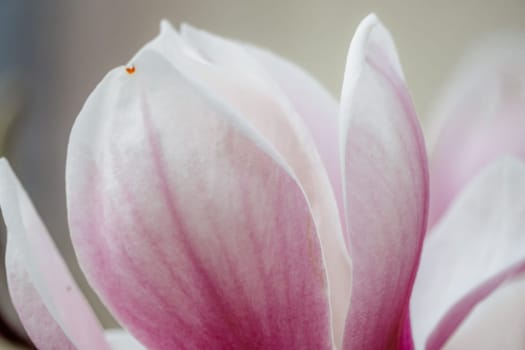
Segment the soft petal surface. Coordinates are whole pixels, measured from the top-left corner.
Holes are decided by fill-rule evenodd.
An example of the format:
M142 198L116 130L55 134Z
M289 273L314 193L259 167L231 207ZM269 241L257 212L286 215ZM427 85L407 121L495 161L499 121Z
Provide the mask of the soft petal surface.
M4 259L0 264L0 338L10 340L17 343L24 343L27 336L19 319L16 310L15 310L9 295L7 283ZM5 226L0 229L0 256L5 258L5 250L7 236L5 230ZM4 226L3 221L0 221L1 225Z
M341 346L343 328L350 297L351 266L347 250L345 249L341 223L339 219L337 202L327 173L312 135L283 90L251 55L239 44L187 26L183 27L181 36L165 21L160 36L147 46L158 51L180 70L200 83L217 96L257 131L261 138L268 142L289 166L292 173L297 179L305 194L318 228L327 271L330 297L332 308L332 320L337 346Z
M10 294L24 327L38 349L73 349L77 350L108 349L102 330L91 309L76 285L43 224L24 190L5 159L0 159L0 203L8 234L6 253L6 268Z
M330 349L332 345L329 302L325 268L316 225L304 194L281 157L239 116L231 111L200 85L179 71L157 51L146 47L134 58L135 74L127 74L123 66L108 74L87 101L73 128L69 144L66 175L69 219L74 247L89 281L122 324L149 349L271 349Z
M346 324L345 349L391 349L411 347L410 326L408 319L408 302L419 258L426 222L428 194L428 177L425 150L416 115L406 87L393 42L389 34L374 15L370 15L360 25L350 46L342 94L341 121L345 204L351 255L354 267L351 305Z
M516 278L522 277L525 273L525 260L523 260L492 277L470 292L460 300L451 308L446 313L427 340L426 345L426 350L438 350L443 348L444 344L448 342L451 336L466 319L468 324L468 317L476 307L482 307L487 298L493 298L492 294L497 294L501 288L506 288L507 283L513 283ZM522 320L520 323L522 333L525 326ZM501 348L515 348L513 347L498 347ZM513 317L510 313L507 318Z
M137 341L134 337L124 330L120 329L110 329L105 331L105 335L107 340L110 345L112 350L148 350L144 346Z
M447 214L426 239L411 302L411 313L415 340L418 348L425 344L426 340L450 308L469 292L490 278L525 258L525 236L523 232L525 219L525 165L513 158L504 158L488 167L466 187L453 204Z
M485 300L477 306L469 316L443 348L445 350L456 350L471 349L482 350L505 349L525 349L525 273L524 273L498 289Z
M301 118L311 135L332 182L336 196L341 195L339 155L338 141L336 137L338 129L338 104L335 98L310 75L292 63L266 50L257 47L236 42L218 37L211 34L194 28L188 25L183 25L181 36L208 60L215 64L219 64L226 68L251 74L255 73L266 80L268 84L275 84L274 89L281 91Z
M313 78L297 66L268 51L252 46L245 46L248 53L256 59L264 69L280 87L301 117L311 134L330 178L341 213L343 209L342 197L340 157L338 143L338 138L333 135L338 135L338 104L332 95Z
M430 119L433 124L429 133L432 139L431 186L429 225L433 226L444 214L452 201L465 185L489 163L506 154L525 159L525 82L525 45L522 35L515 39L500 37L472 51L458 68L451 82L445 86L445 94L438 103Z

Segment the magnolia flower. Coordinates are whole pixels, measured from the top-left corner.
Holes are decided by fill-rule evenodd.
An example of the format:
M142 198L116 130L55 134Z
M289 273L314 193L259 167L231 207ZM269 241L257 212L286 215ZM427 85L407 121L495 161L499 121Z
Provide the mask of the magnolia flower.
M468 56L460 68L435 114L435 125L440 127L433 142L431 165L430 225L432 229L427 235L411 302L411 316L416 347L430 349L525 349L525 234L525 166L522 161L525 157L525 48L521 37L518 41L498 41L482 47Z
M78 259L90 284L125 330L105 334L68 271L30 201L5 159L0 166L0 202L8 232L7 265L10 293L27 333L39 349L197 349L360 349L408 348L412 347L408 305L425 230L428 197L427 168L424 144L391 37L373 14L361 23L350 46L340 105L310 77L291 64L263 50L216 37L186 26L178 33L164 22L159 36L140 50L127 67L117 67L102 80L85 104L71 131L66 168L66 190L71 236Z

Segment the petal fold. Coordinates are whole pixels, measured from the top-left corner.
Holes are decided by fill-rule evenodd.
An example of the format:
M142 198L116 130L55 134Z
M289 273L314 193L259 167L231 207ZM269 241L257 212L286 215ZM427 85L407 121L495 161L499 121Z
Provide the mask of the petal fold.
M516 282L516 280L525 276L525 259L492 277L470 292L460 300L446 313L427 340L426 345L426 350L437 350L442 349L444 345L456 331L462 332L463 323L469 323L469 317L472 317L473 310L480 307L484 307L483 305L488 299L496 297L500 290L506 288L507 284ZM507 316L503 315L507 320L511 318L513 314L509 313ZM521 325L521 331L525 325L522 320ZM515 348L511 346L503 348ZM486 320L487 323L492 321Z
M439 322L454 305L484 282L525 258L525 236L523 232L525 213L525 165L519 161L512 158L504 158L490 165L467 186L454 202L447 214L433 230L425 241L420 265L411 302L411 312L416 346L421 347L429 336L436 328Z
M7 229L6 264L7 279L12 301L24 327L35 346L41 349L109 350L100 325L93 312L77 286L31 202L6 160L0 158L0 204L4 221Z
M304 194L283 158L240 116L228 109L216 96L182 72L151 46L142 50L133 60L136 70L131 76L123 66L110 72L89 98L76 121L71 134L67 162L67 189L68 211L73 243L81 265L89 281L111 311L134 336L149 349L253 349L266 348L301 349L332 349L329 297L325 267L316 226Z
M232 110L239 114L245 121L255 129L259 136L269 143L284 160L304 191L318 229L322 249L327 271L332 313L332 320L335 337L339 342L335 345L340 346L346 313L350 299L351 266L349 257L344 245L342 227L338 212L337 198L315 140L287 95L265 70L261 64L241 45L229 40L187 26L183 27L180 36L168 23L163 23L161 33L149 46L157 50L179 70L197 81L211 93L215 95Z
M521 349L525 348L525 338L524 334L525 324L525 283L525 272L497 289L488 297L476 307L442 349L447 350L477 349L481 350L504 349Z
M393 349L411 347L410 324L408 317L408 303L419 259L423 236L426 228L428 193L428 174L425 150L419 125L403 76L391 36L374 15L369 15L359 26L350 46L342 92L341 119L341 139L346 220L348 235L347 239L353 263L353 286L350 310L347 318L344 349Z

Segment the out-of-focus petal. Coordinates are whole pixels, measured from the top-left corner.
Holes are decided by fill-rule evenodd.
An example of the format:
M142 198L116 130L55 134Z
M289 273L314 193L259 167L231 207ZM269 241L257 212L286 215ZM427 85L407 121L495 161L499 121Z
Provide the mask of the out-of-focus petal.
M314 220L317 224L327 271L334 333L340 347L346 314L350 298L351 269L349 256L345 248L341 222L339 218L337 202L328 176L312 136L285 95L255 59L246 53L243 47L235 43L186 26L181 37L165 22L162 26L162 31L158 38L148 45L161 53L177 68L203 85L212 93L217 96L232 110L237 112L247 122L255 128L260 137L267 141L284 160L304 191L311 208Z
M426 345L426 350L441 350L443 347L458 328L468 317L475 308L483 304L487 298L492 297L492 294L496 294L500 288L505 288L506 284L511 283L517 278L522 277L525 273L525 260L523 260L494 276L470 292L460 300L446 313L427 340ZM521 335L525 325L522 320L521 325ZM521 347L514 347L497 347L500 348L523 348Z
M432 139L430 212L429 217L429 227L433 226L443 215L451 202L463 187L489 163L506 154L525 159L525 46L521 36L515 40L500 38L475 50L467 57L454 75L454 80L446 86L445 93L430 119L433 125L429 133Z
M521 274L520 276L500 287L485 300L479 304L457 330L443 348L445 350L456 350L471 349L482 350L505 349L525 349L525 274Z
M426 222L428 195L428 174L425 150L419 125L405 83L394 45L390 35L374 15L370 15L360 25L350 46L342 94L341 120L344 194L351 255L354 268L352 298L346 325L345 349L366 349L411 348L410 325L408 318L408 302L418 263Z
M148 350L130 334L124 330L120 329L110 329L105 331L106 338L110 345L112 350Z
M246 349L250 348L315 349L330 349L332 345L330 313L326 275L317 229L304 194L280 156L247 123L154 50L146 48L134 58L135 72L129 75L123 67L110 72L86 102L72 130L67 159L66 187L72 240L80 262L90 282L107 306L128 330L149 349Z
M525 217L525 165L511 158L505 158L489 166L465 188L452 205L446 216L442 220L426 238L411 303L411 312L415 341L418 348L423 345L430 334L449 309L464 296L483 282L525 257L525 236L523 232Z
M8 234L6 250L6 271L11 297L24 327L34 344L40 349L73 349L78 350L109 349L105 341L101 327L88 304L75 283L28 197L6 160L0 159L0 203Z

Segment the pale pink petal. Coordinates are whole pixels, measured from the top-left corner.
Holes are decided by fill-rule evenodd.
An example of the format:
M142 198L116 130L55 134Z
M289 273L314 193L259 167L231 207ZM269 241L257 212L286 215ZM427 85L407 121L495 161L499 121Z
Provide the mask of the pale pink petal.
M338 142L336 135L338 135L338 103L334 97L312 77L302 69L290 62L266 50L254 46L233 42L185 25L182 29L182 37L193 46L209 61L239 72L245 71L251 74L256 74L268 80L268 84L276 84L273 90L281 92L289 101L309 131L329 176L339 207L342 212L342 199L340 161Z
M247 51L261 64L264 69L279 86L293 105L310 132L329 175L341 212L343 208L342 197L340 163L340 157L337 137L338 133L338 103L332 95L312 77L297 66L270 52L253 46L246 46Z
M411 313L416 346L421 347L440 321L455 303L482 283L512 265L525 258L525 236L523 232L525 219L525 165L511 158L505 158L489 166L464 189L440 222L426 238L421 261L411 301Z
M108 307L127 329L149 349L330 349L332 345L327 281L321 248L309 207L304 195L282 158L243 119L231 111L190 77L180 72L156 51L146 48L134 58L135 74L128 74L123 66L109 73L87 101L72 130L67 159L67 194L70 226L75 250L88 279Z
M40 349L73 349L78 350L109 349L103 335L101 327L88 304L75 283L28 197L6 160L0 158L0 204L8 235L6 250L6 267L9 289L13 303L28 334L35 345Z
M498 40L477 49L467 56L454 75L454 79L446 87L445 93L430 119L434 124L430 132L435 135L432 143L431 186L429 225L433 226L444 214L452 201L461 190L482 168L503 155L508 154L525 160L525 45L521 36L515 40Z
M314 220L317 224L327 271L332 313L332 321L337 347L341 346L343 328L350 297L351 268L348 253L345 248L338 208L331 183L311 134L294 108L279 87L261 67L259 63L240 46L232 42L207 33L186 27L181 38L168 24L163 23L161 35L148 46L157 50L181 71L195 79L217 96L231 109L237 111L245 121L255 128L261 138L265 139L286 162L302 188L311 207Z
M0 264L0 338L17 343L25 343L27 338L25 332L9 295L6 277L5 264L3 260ZM4 227L0 231L0 256L5 256L5 249L7 236ZM0 221L3 224L3 221Z
M411 341L408 314L408 302L418 263L426 222L428 195L428 177L425 150L419 125L403 76L392 39L387 31L374 15L370 15L360 24L350 46L342 93L341 120L342 124L343 178L346 214L353 267L353 284L351 304L346 324L345 349L362 349L411 348Z
M148 350L144 346L137 341L133 336L124 330L120 329L110 329L105 331L106 338L109 343L112 350Z
M520 277L525 274L525 260L523 260L492 277L470 292L456 303L444 316L428 338L426 342L426 350L441 350L443 346L450 338L458 328L469 316L476 307L480 307L484 302L494 294L498 293L498 288L505 288L505 285ZM525 328L525 325L522 321L522 332ZM509 319L513 315L508 315Z
M456 350L471 349L482 350L505 349L525 349L525 272L503 285L477 306L457 330L443 348L445 350Z

